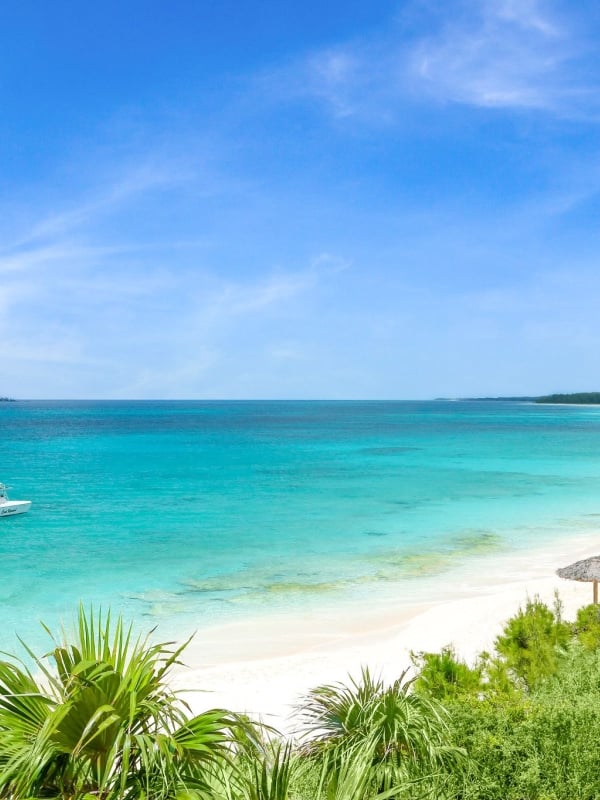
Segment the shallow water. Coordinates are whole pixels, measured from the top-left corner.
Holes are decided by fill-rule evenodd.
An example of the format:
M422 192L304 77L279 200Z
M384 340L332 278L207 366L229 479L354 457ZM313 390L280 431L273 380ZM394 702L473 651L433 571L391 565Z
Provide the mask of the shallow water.
M11 646L16 631L37 643L41 618L54 627L60 618L69 621L79 599L119 608L148 628L157 623L168 634L273 610L316 608L362 598L367 602L388 585L411 594L422 580L470 563L476 571L478 557L541 544L567 532L590 530L600 521L600 408L499 402L24 402L0 404L0 479L14 486L11 497L33 500L32 510L24 516L0 520L0 557L2 565L0 646Z

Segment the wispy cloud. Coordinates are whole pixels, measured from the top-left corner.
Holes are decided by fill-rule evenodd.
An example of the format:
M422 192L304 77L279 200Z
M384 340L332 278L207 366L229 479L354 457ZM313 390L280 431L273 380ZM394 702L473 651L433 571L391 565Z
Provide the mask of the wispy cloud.
M287 316L300 315L311 294L317 292L322 283L348 269L347 262L331 253L317 253L304 268L265 265L244 275L243 264L238 276L219 270L218 260L212 262L202 239L146 242L139 239L139 230L119 242L95 230L99 221L137 207L147 196L182 179L154 171L91 190L81 200L47 215L42 207L38 219L0 249L0 354L14 394L57 396L209 396L214 394L215 375L245 370L257 354L271 362L278 349L268 319L278 327ZM29 389L29 375L34 375L33 383L44 388ZM284 357L281 350L279 360L290 360L292 349Z
M547 7L536 0L493 2L486 0L467 5L466 11L457 20L450 16L441 20L437 31L419 39L407 51L406 65L408 74L417 80L420 88L438 99L484 107L541 109L567 113L573 110L572 103L581 100L580 93L592 87L570 85L569 69L577 59L576 44L566 22L554 19Z
M5 243L0 252L17 251L46 240L52 240L69 233L80 230L92 221L113 214L129 202L143 195L172 186L180 185L190 178L179 165L150 163L121 165L119 172L111 181L104 178L100 185L88 190L69 207L43 215L11 242ZM113 170L119 165L112 165Z
M506 354L505 376L521 336L532 359L543 341L574 363L577 349L561 341L560 302L567 296L573 318L583 296L585 325L592 325L594 288L554 287L533 275L551 269L566 252L579 272L596 245L587 233L600 181L595 155L595 130L554 124L559 117L596 122L600 110L595 91L600 69L592 53L594 25L585 30L578 16L582 9L547 0L409 0L393 20L383 20L379 31L308 51L295 59L225 92L209 134L198 134L198 112L191 112L175 131L170 120L148 132L147 149L123 142L97 163L88 151L53 167L65 182L38 175L39 187L15 181L17 200L6 200L0 216L0 349L9 393L19 396L308 396L408 396L446 391L433 385L434 375L448 374L448 391L471 373L492 379L495 368L481 341ZM460 133L474 119L473 109L481 109L483 120L528 115L553 125L489 125L490 140ZM448 138L443 123L426 142L421 130L432 122L456 124ZM432 377L413 389L410 382L431 368ZM350 143L346 130L367 123ZM580 341L584 353L592 353L595 342ZM396 137L401 124L407 158ZM474 366L459 364L470 353ZM580 225L572 222L585 205Z
M546 111L565 117L597 119L600 113L597 89L600 83L599 67L595 59L594 32L585 29L576 6L559 7L547 0L458 0L444 4L417 0L405 7L392 32L330 46L269 76L271 92L282 97L310 97L325 103L336 118L351 117L380 121L398 118L406 103L453 103L485 108Z
M206 274L204 282L196 289L195 308L190 315L195 317L195 331L213 333L227 329L231 325L241 319L252 317L264 319L270 314L287 315L291 303L318 289L325 282L350 268L347 261L330 253L321 253L314 257L304 269L296 270L278 268L273 270L266 270L245 281L220 278L216 275ZM185 331L188 336L190 318L185 319Z
M316 257L304 270L291 271L280 269L237 281L205 274L200 281L191 282L186 299L182 297L177 315L171 315L169 328L156 329L154 337L146 328L141 335L144 354L129 378L118 390L121 396L202 397L243 397L255 393L260 381L271 374L273 365L292 364L305 359L302 343L292 338L298 327L303 325L323 284L336 279L343 262L329 255Z

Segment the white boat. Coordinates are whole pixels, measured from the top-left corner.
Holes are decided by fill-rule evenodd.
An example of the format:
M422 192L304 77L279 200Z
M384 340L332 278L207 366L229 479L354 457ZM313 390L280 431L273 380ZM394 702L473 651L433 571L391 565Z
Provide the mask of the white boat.
M24 513L30 509L31 505L31 501L25 500L10 500L7 493L7 488L4 484L0 483L0 517Z

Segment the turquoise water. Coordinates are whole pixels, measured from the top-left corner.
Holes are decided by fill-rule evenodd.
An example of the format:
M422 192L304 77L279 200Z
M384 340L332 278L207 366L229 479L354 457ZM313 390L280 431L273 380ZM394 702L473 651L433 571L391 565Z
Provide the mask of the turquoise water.
M507 403L437 402L24 402L0 404L0 479L14 487L10 496L34 501L27 515L0 520L1 608L0 645L14 640L14 631L35 639L40 618L54 627L59 619L69 620L79 599L119 608L148 627L159 621L161 630L177 632L272 610L332 606L351 598L371 599L385 585L413 586L425 576L443 573L480 556L543 543L560 534L592 529L600 512L600 409Z

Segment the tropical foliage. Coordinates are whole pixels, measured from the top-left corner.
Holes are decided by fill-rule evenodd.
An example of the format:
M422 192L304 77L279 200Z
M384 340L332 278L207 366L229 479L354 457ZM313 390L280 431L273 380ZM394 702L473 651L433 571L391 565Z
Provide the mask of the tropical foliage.
M600 735L600 623L597 605L581 609L574 624L563 621L559 601L550 609L537 598L530 601L508 622L496 640L496 654L482 654L475 669L470 668L451 651L440 654L421 654L414 660L422 670L415 684L416 691L442 698L449 715L453 741L467 752L467 770L462 776L451 775L450 784L455 795L463 800L580 800L600 797L600 751L597 746Z
M0 797L106 798L173 797L185 790L208 792L216 769L229 757L244 721L221 709L194 716L165 682L182 649L133 638L131 628L125 628L120 618L113 624L110 618L80 610L75 640L69 644L65 639L54 642L50 655L41 658L28 651L33 668L18 660L0 662Z
M582 608L578 611L573 630L578 640L586 649L595 650L600 648L600 605L593 604Z
M418 670L418 674L415 680L415 690L419 695L428 696L442 702L458 698L463 695L476 695L483 691L483 683L484 661L480 659L476 665L472 667L458 657L455 650L452 646L446 646L438 653L429 653L411 654L413 663Z
M544 679L556 672L559 662L571 637L571 627L562 620L562 608L557 596L552 610L537 598L528 600L524 609L520 609L516 615L508 621L503 632L496 640L496 651L504 658L507 668L531 690Z
M492 653L482 653L473 666L464 662L450 646L437 653L413 654L412 679L406 671L388 686L366 668L358 678L312 690L297 710L297 738L287 740L243 716L219 708L194 716L179 694L169 688L169 672L179 661L183 648L135 637L122 621L80 609L74 637L57 636L48 655L38 657L26 647L25 659L6 658L0 662L0 797L21 800L346 800L585 800L600 797L600 617L597 605L581 609L574 624L564 622L558 600L551 609L535 597L504 625Z
M373 677L368 669L363 669L360 681L351 680L349 684L326 685L316 688L308 695L299 711L299 717L304 729L307 753L321 756L325 780L338 783L340 774L347 764L356 761L358 751L366 763L370 779L380 793L419 783L434 786L439 777L460 761L462 752L448 744L448 727L447 712L434 700L411 691L411 682L405 672L389 686L385 686L381 679Z

